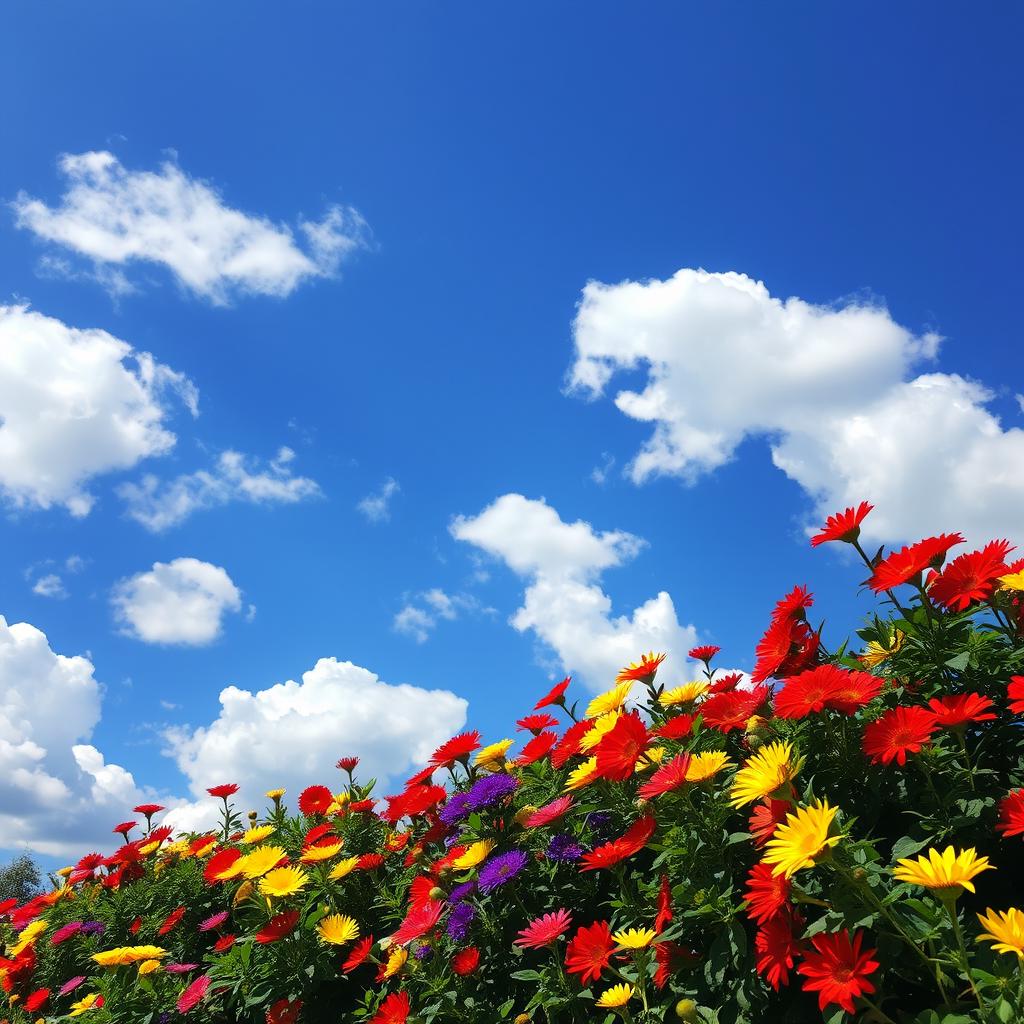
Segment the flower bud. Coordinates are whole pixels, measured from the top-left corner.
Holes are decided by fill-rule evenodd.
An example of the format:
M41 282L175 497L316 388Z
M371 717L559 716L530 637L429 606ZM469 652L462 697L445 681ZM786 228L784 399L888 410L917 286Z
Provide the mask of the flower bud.
M675 1010L676 1016L681 1020L690 1022L698 1020L697 1005L694 1000L687 998L683 998L676 1003Z
M531 1024L532 1018L528 1014L522 1013L517 1015L514 1019L514 1024Z
M434 901L439 901L444 899L447 894L444 889L437 886L434 886L429 892L429 898Z

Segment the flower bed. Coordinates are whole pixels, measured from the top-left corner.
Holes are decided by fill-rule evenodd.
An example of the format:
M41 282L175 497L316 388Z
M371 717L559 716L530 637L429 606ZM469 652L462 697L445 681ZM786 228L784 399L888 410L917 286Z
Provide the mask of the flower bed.
M798 586L779 602L757 650L753 675L715 671L716 646L689 652L705 669L694 682L659 681L660 654L623 669L611 690L577 705L568 679L554 687L516 725L516 737L485 745L474 731L447 741L401 792L378 803L358 777L358 758L339 760L340 781L309 786L289 811L283 791L270 791L266 815L243 820L232 804L235 785L214 786L224 821L215 834L178 836L153 822L163 808L145 804L115 829L125 840L114 856L87 855L63 872L54 890L24 906L0 905L1 974L11 1023L84 1016L92 1022L167 1022L185 1015L212 1022L342 1022L650 1021L789 1022L850 1019L941 1024L1024 1020L1024 924L1020 880L1024 809L1021 763L1024 696L1024 560L1012 561L1005 541L949 559L963 538L947 534L871 559L858 543L865 504L832 517L811 543L848 542L861 556L879 605L855 647L832 650L807 618L813 595Z

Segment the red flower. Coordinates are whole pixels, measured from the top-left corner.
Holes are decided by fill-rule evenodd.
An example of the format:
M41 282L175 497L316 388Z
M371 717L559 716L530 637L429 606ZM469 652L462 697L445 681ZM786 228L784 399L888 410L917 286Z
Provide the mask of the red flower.
M369 1024L404 1024L410 1012L410 999L408 993L403 991L399 993L392 993L385 999Z
M356 865L356 870L363 870L368 871L375 870L382 866L384 862L384 858L381 854L372 853L366 854L360 857Z
M565 961L566 970L570 973L580 975L580 983L585 986L589 981L597 981L601 976L601 972L609 966L611 955L615 945L608 922L602 921L587 927L580 927L567 947Z
M142 918L137 916L131 923L129 927L129 930L132 935L137 935L142 926Z
M477 970L480 960L480 954L478 949L474 947L468 947L461 950L452 958L451 963L452 968L455 974L462 976L467 976L472 974Z
M336 764L336 768L345 771L350 774L352 773L359 763L360 759L358 756L345 756L337 760Z
M787 618L773 620L755 649L756 662L751 676L752 682L759 683L772 676L780 674L781 668L796 648L806 641L807 628L805 623Z
M602 738L595 748L595 754L597 758L597 774L611 781L623 781L633 774L636 764L647 745L648 739L647 729L637 713L633 712L621 716L610 731Z
M123 822L115 826L111 832L120 834L126 838L129 832L138 826L137 822L132 821L130 822Z
M204 866L204 879L209 885L217 884L220 880L217 876L231 867L241 856L241 851L236 848L225 848L213 854Z
M659 767L652 777L639 789L638 796L644 799L650 799L678 788L686 782L686 775L691 758L687 752L678 755L668 762Z
M185 906L180 906L169 914L158 929L157 934L162 936L174 928L185 914L186 910Z
M471 753L480 747L480 735L478 731L473 731L460 734L447 741L435 750L428 763L435 768L440 767L452 767L456 761L465 761Z
M571 925L572 919L571 913L563 908L553 913L549 913L535 919L524 929L519 932L514 944L523 948L539 948L554 943L560 937L567 932Z
M544 730L554 727L558 724L557 719L549 714L548 713L529 715L517 720L516 724L517 730L525 731L529 731L535 734L539 733Z
M428 765L406 781L406 788L425 783L431 780L434 772L438 770L438 766L432 765Z
M46 988L41 988L34 991L25 999L24 1008L28 1013L33 1013L39 1010L45 1005L49 998L50 994L50 989Z
M565 795L557 798L532 813L524 822L524 827L533 828L545 826L561 818L574 805L572 796Z
M293 931L298 922L300 914L298 910L289 910L278 914L270 919L255 935L255 941L262 944L272 943L285 937Z
M373 812L376 802L374 799L367 799L365 800L352 802L348 807L349 813Z
M332 833L335 826L332 823L328 822L315 826L308 830L303 840L303 849L307 848L315 844L320 840Z
M207 792L210 796L226 800L229 797L237 793L240 788L238 784L223 784L214 787L208 788Z
M667 873L662 873L657 901L657 912L654 924L654 929L659 935L672 920L674 916L671 905L671 887Z
M827 708L851 714L863 707L881 691L882 679L865 672L847 670L834 665L821 665L790 678L774 696L774 712L778 718L798 719Z
M150 803L151 804L141 804L133 808L134 813L138 813L143 815L148 818L165 809L162 805ZM214 796L219 794L210 794Z
M757 863L748 874L747 889L745 896L748 905L747 912L748 917L759 925L771 920L788 907L791 888L790 881L783 875L774 876L771 864Z
M756 965L757 971L765 977L775 990L789 982L789 973L793 966L795 959L801 952L801 946L794 933L793 924L789 915L780 914L760 926L755 937Z
M678 943L671 941L667 941L654 944L655 957L657 966L654 977L654 984L659 990L663 989L670 977L683 965L691 963L698 958L689 950Z
M773 837L776 827L784 821L788 813L792 810L792 806L788 801L766 798L755 806L750 816L748 827L753 837L755 846L763 846Z
M534 710L539 710L545 707L564 704L564 695L572 678L567 676L563 681L557 684L543 697L534 705Z
M394 823L406 816L413 817L423 814L447 796L447 792L443 786L433 785L418 785L409 787L405 792L397 796L386 797L388 804L387 810L381 813L380 817L385 820Z
M852 939L848 930L832 934L817 934L811 939L815 950L805 954L804 961L798 968L798 972L805 977L803 991L817 991L821 1011L831 1004L837 1004L850 1014L855 1012L854 999L866 993L874 993L875 987L867 978L878 969L879 963L872 959L876 951L872 949L862 950L863 933L857 930Z
M620 838L597 847L583 856L580 871L587 871L608 868L634 855L646 846L656 830L656 822L653 816L648 815L637 820Z
M341 966L341 970L347 974L358 967L367 960L373 945L373 939L372 935L368 935L358 941L347 958Z
M701 646L697 646L689 650L688 655L691 659L699 660L706 663L711 661L716 654L722 649L718 646L714 645L705 645Z
M714 694L734 690L744 677L744 672L733 672L721 676L712 682L708 694Z
M653 731L652 735L671 740L683 739L691 733L696 716L689 714L679 714L670 719L663 725Z
M512 763L520 767L524 767L537 761L548 755L554 747L558 740L557 734L553 732L540 732L525 744L520 754Z
M1018 788L1008 793L999 803L999 820L995 829L1002 834L1004 838L1024 834L1024 789Z
M1005 562L1006 557L1013 547L1007 540L992 541L981 550L961 555L948 564L939 575L932 577L928 585L929 596L938 604L956 611L963 611L972 603L986 600L993 592L1000 576L1007 574L1009 570Z
M939 727L934 713L918 706L901 707L886 712L878 719L866 726L863 736L863 750L876 763L889 764L895 759L900 766L905 765L908 753L918 753L930 740Z
M717 694L707 699L699 707L705 725L727 733L733 729L744 730L749 720L767 701L771 691L765 686L757 686L753 690L745 691L736 690Z
M857 507L849 507L843 512L829 516L818 534L813 537L810 542L812 547L817 547L824 543L838 540L848 543L854 543L860 536L860 524L874 506L863 500Z
M786 620L800 620L805 618L805 609L814 603L813 595L806 587L798 585L776 603L771 615L772 621Z
M941 698L934 698L929 701L929 707L933 713L940 727L953 728L969 723L995 720L997 716L988 710L994 705L990 699L976 693L965 693L954 695L948 695Z
M876 593L893 588L911 581L928 567L938 568L944 560L949 548L964 542L964 538L959 533L929 538L892 553L875 567L874 572L867 585Z
M281 998L271 1005L266 1012L266 1024L296 1024L303 1004L301 1000L290 1001L286 998Z
M163 841L169 838L173 835L173 829L168 826L162 826L152 830L145 838L145 843L156 841Z
M236 936L233 934L226 934L217 940L217 941L212 948L214 952L225 952L233 946L236 940Z
M429 899L413 907L392 936L392 944L397 945L402 945L423 935L435 927L444 910L444 904L440 901L435 901Z
M330 789L323 785L313 785L305 789L299 796L298 805L303 814L309 816L325 814L330 806L334 801L334 797Z
M572 756L579 752L582 738L593 727L593 721L586 719L574 723L568 728L552 752L551 760L554 768L560 770L568 760Z
M198 1005L205 996L210 984L210 977L203 975L191 983L180 996L176 1004L178 1012L183 1014L188 1012Z
M630 665L619 672L616 678L616 682L635 681L649 683L655 676L659 667L667 656L664 652L656 655L651 652L642 656L639 663Z
M1009 710L1016 714L1024 713L1024 675L1011 676L1011 681L1008 686L1007 695L1010 701L1009 706Z

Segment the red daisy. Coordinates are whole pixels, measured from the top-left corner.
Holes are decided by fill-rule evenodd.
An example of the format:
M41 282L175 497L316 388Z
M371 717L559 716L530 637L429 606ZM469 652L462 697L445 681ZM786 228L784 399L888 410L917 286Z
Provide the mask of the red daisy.
M572 920L572 916L568 910L560 909L552 913L549 913L535 919L524 929L519 932L514 944L523 948L540 948L553 943L569 930Z
M149 832L144 841L147 843L156 841L161 842L169 838L173 835L173 829L168 826L162 826Z
M828 517L825 524L818 533L810 541L812 547L817 547L826 542L837 541L852 543L858 539L860 534L860 524L875 506L863 500L857 507L849 507L843 512L837 513Z
M1024 789L1018 788L1008 793L999 803L999 820L995 827L1002 834L1004 838L1024 834Z
M954 611L963 611L971 604L985 600L990 597L998 582L998 578L1009 571L1004 559L1013 548L1007 540L990 541L983 549L958 556L945 567L940 574L931 578L928 587L928 593L935 602Z
M529 815L524 822L524 827L529 828L543 827L561 818L574 805L572 796L565 795L558 798L538 809Z
M821 1011L831 1004L837 1004L850 1014L855 1012L854 999L864 994L875 992L875 987L867 977L878 969L879 963L873 959L876 949L862 950L863 934L859 929L851 939L848 929L834 934L816 934L811 940L815 951L806 953L798 971L805 979L803 986L804 991L817 991Z
M965 693L954 695L948 695L941 698L934 698L929 701L929 706L940 727L955 728L970 722L978 722L995 720L997 716L988 709L993 707L993 702L988 698L976 693Z
M334 801L334 797L330 789L323 785L313 785L303 790L298 799L298 805L303 814L309 816L325 814Z
M721 648L715 645L704 645L697 646L689 650L688 655L691 659L702 661L706 663L711 661L716 654L720 652Z
M184 1014L196 1007L204 998L211 983L209 976L203 975L195 980L186 988L178 999L176 1005L178 1012Z
M664 941L654 945L656 968L654 979L654 984L659 990L663 989L671 976L682 966L693 963L697 958L695 954L678 943L671 941Z
M744 672L733 672L721 676L713 681L708 692L712 694L729 691L735 689L739 683L743 680Z
M890 764L894 759L900 766L905 765L908 754L920 752L921 748L930 741L939 726L935 716L930 710L917 706L901 707L886 712L878 719L866 726L863 736L863 751L876 763Z
M262 944L272 943L285 937L293 931L298 922L300 914L298 910L287 910L273 917L255 934L255 941Z
M653 680L659 667L667 656L665 653L655 654L651 652L642 657L639 663L633 664L621 670L616 677L616 682L635 681L647 683Z
M200 854L217 841L216 837L211 835L198 837L190 842L188 848L189 854L195 856Z
M709 698L701 704L700 709L704 724L725 733L735 729L744 730L749 720L767 701L771 692L767 686L758 686L751 690L736 690L717 694Z
M580 975L580 983L585 986L589 982L599 980L602 971L609 966L611 955L615 945L608 922L602 921L587 927L580 927L567 946L565 961L566 970L570 973Z
M851 714L863 707L881 691L883 681L879 678L864 672L847 670L834 665L825 664L791 677L774 696L774 711L777 718L798 719L827 708Z
M773 622L782 619L805 619L805 610L814 603L813 595L806 586L798 585L776 603L771 615Z
M121 834L122 836L126 838L129 832L138 826L138 823L132 821L130 822L123 822L115 826L112 830L113 833Z
M361 855L356 865L355 870L370 871L380 868L384 862L384 858L381 854L373 853Z
M558 723L557 719L549 713L528 715L516 721L517 730L528 731L537 734L544 730L555 727Z
M634 855L644 848L650 840L656 828L656 822L654 816L648 815L639 819L618 839L600 846L583 856L581 871L597 870L610 867Z
M227 934L217 940L217 941L212 948L215 952L225 952L233 946L236 940L236 936L233 934Z
M133 808L134 813L138 813L143 815L148 818L165 809L164 806L153 803L141 804Z
M959 533L928 538L891 554L875 566L874 572L867 585L877 593L910 582L928 567L938 568L944 560L950 547L964 542L964 538Z
M1016 714L1024 713L1024 675L1012 676L1007 691L1007 695L1010 701L1009 706L1009 710Z
M564 695L571 681L571 677L567 676L564 680L557 684L543 697L534 705L534 710L539 710L545 707L564 704Z
M236 848L228 848L217 851L206 863L203 872L205 881L211 885L216 884L221 880L218 876L225 872L242 856L241 851Z
M208 794L213 797L226 800L229 797L237 793L240 788L238 784L223 784L206 789Z
M359 940L353 948L347 959L341 964L341 969L345 974L349 973L364 963L368 958L374 942L372 935L368 935Z
M597 774L611 781L623 781L632 775L639 759L648 743L648 735L646 727L636 711L621 716L610 731L602 738L595 748L595 755L597 759Z
M408 993L402 992L388 995L369 1024L405 1024L410 1011L410 999Z
M432 780L434 772L438 770L438 767L434 765L428 765L406 781L406 788L416 785L420 785Z
M756 967L757 971L766 978L775 990L789 982L789 972L793 968L796 957L801 954L801 945L795 934L794 924L789 914L780 914L759 927L755 937Z
M429 899L413 907L392 936L392 944L397 945L403 945L425 934L436 926L444 910L444 902L432 900Z
M545 757L551 752L558 740L557 734L553 732L540 732L527 742L519 755L512 763L517 766L524 767Z
M444 767L451 768L458 761L466 761L471 753L480 747L480 734L476 730L457 735L444 743L433 752L429 763L434 767Z
M271 1005L266 1012L266 1024L297 1024L300 1012L303 1004L302 1000L291 1001L286 998L281 998Z
M308 830L303 840L303 847L306 848L315 844L322 839L332 833L334 826L331 822L327 822L316 826Z
M756 661L751 677L752 682L759 683L770 677L778 674L781 667L792 654L794 647L798 646L806 630L805 624L795 620L784 618L773 620L755 648Z
M142 926L142 918L137 916L131 923L129 927L129 930L132 935L137 935Z
M478 949L474 947L468 947L461 950L452 957L451 964L454 973L461 976L468 976L474 973L478 969L480 960L480 954Z
M638 796L644 799L650 799L676 789L684 785L691 758L687 752L678 755L668 762L660 766L651 778L639 789Z
M778 825L784 821L788 813L792 810L792 806L788 801L766 798L755 806L750 816L748 827L753 837L755 846L764 846L772 837Z
M671 888L668 874L663 872L661 876L657 901L657 912L654 923L654 929L659 935L669 923L673 920L674 916L671 905Z
M696 716L689 714L678 714L653 731L652 735L671 740L680 740L691 734Z
M32 1013L39 1011L47 1002L50 996L50 990L47 988L41 988L34 991L25 999L24 1008L27 1012Z
M180 906L169 914L158 928L157 934L162 936L172 930L180 921L186 912L185 906Z
M772 919L789 907L789 901L791 890L791 883L785 876L773 874L772 866L763 862L755 864L748 875L745 897L748 905L747 914L750 919L760 925Z
M553 767L560 770L568 760L572 756L579 752L582 738L593 727L593 722L584 718L569 727L553 750L551 759Z
M351 774L358 765L360 760L359 756L345 756L337 760L336 765L337 768Z

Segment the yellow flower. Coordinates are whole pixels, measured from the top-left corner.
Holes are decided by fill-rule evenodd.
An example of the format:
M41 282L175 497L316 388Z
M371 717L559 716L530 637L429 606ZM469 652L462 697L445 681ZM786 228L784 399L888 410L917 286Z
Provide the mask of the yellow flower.
M1014 953L1024 962L1024 912L1016 908L1011 908L1003 912L997 912L987 907L986 916L978 914L978 919L985 931L975 941L988 941L993 943L993 949L1002 953Z
M341 945L359 937L360 932L358 924L350 915L334 914L322 919L317 927L317 933L323 942L333 945Z
M656 938L656 932L651 929L644 929L630 928L614 933L612 937L621 948L634 950L645 948Z
M146 843L139 848L139 853L147 856L159 849L161 841L157 840Z
M731 805L737 808L770 795L796 776L801 764L800 758L794 763L792 745L787 742L775 742L762 748L745 763L737 772L733 782L730 801Z
M67 878L71 874L74 869L72 866L66 866L59 869L54 873L61 877Z
M399 972L404 965L408 957L408 953L407 949L403 947L392 949L389 955L387 963L381 975L381 980L385 980L393 976Z
M711 778L726 767L730 765L731 761L727 754L721 751L709 751L693 755L686 770L686 781L698 783Z
M119 947L111 950L99 952L92 955L92 959L101 967L115 967L139 962L151 959L159 960L169 955L168 951L154 945L141 945L139 946Z
M19 934L18 941L10 950L10 956L14 957L18 955L35 942L40 935L48 929L48 922L37 919L25 927Z
M482 863L489 855L495 844L490 840L480 840L470 845L467 850L452 862L453 867L459 870L463 870L475 867Z
M286 855L284 848L274 845L270 845L257 848L241 857L236 863L239 872L247 879L255 879L265 874L277 865Z
M176 856L183 857L187 855L189 848L188 840L180 839L171 843L164 847L164 855L168 857Z
M328 876L329 879L337 881L349 874L355 868L359 861L360 857L356 856L347 858L339 862L333 867Z
M325 815L330 815L339 813L344 810L350 801L350 796L346 791L335 794L332 802L325 811Z
M595 1005L602 1008L617 1009L625 1006L635 991L633 985L622 983L605 990L596 1001Z
M492 768L504 761L504 756L511 747L514 741L510 739L506 739L481 748L475 755L474 762L479 767Z
M269 799L276 801L280 800L287 791L283 788L275 788L267 791L265 795Z
M625 681L592 699L585 712L585 717L589 719L597 718L612 711L620 710L628 698L634 685L632 681Z
M998 577L1002 585L1002 589L1006 589L1018 591L1024 591L1024 570Z
M678 706L692 703L705 694L711 686L707 681L694 681L662 692L657 700L664 707Z
M156 959L149 959L140 963L138 967L138 974L141 976L147 975L160 969L161 965L160 961Z
M933 848L928 851L926 856L900 859L892 874L899 880L934 890L948 890L964 888L975 893L975 888L972 879L981 872L992 868L987 857L977 857L975 848L966 849L958 853L952 845L940 853Z
M574 790L584 787L592 781L597 770L597 757L593 756L573 770L570 774L565 786L566 790Z
M900 650L905 640L905 634L898 629L894 631L892 639L888 647L875 641L869 641L864 651L858 658L866 667L874 667L886 660L893 654Z
M621 711L611 711L593 720L593 725L583 736L580 743L580 750L585 752L589 751L599 743L607 733L613 729L621 716Z
M71 1005L70 1017L75 1017L80 1015L93 1008L98 998L98 993L91 993Z
M272 835L276 830L273 825L265 824L248 829L243 835L241 841L247 845L253 845L258 843Z
M326 844L312 846L303 851L300 857L301 863L318 863L332 858L340 852L343 846L343 842L340 840Z
M255 890L255 886L254 882L250 880L246 880L240 885L233 898L232 905L237 906L249 898Z
M309 877L300 867L287 866L274 869L263 876L259 883L259 890L262 895L272 898L277 898L291 895L299 891L309 883Z
M638 772L647 770L658 765L663 761L665 753L665 748L660 746L648 748L644 751L635 769Z
M764 862L773 865L773 876L784 875L788 879L800 869L813 866L816 858L839 842L843 835L831 835L830 830L838 808L829 806L828 801L818 801L814 805L788 813L784 823L777 827L773 837L767 844Z

